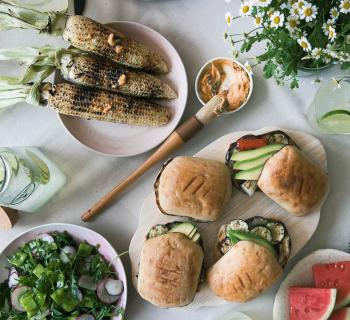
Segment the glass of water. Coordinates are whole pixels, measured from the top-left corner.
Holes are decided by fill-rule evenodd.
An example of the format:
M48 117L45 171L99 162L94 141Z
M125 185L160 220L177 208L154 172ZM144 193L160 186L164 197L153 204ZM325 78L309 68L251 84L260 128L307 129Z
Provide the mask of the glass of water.
M307 115L310 125L314 128L319 130L324 133L333 134L350 134L350 76L340 76L326 81L321 84L310 107Z
M23 147L18 147L14 148L0 148L0 204L4 206L27 212L35 212L57 192L66 183L66 177L54 163L50 160L39 150L35 148Z

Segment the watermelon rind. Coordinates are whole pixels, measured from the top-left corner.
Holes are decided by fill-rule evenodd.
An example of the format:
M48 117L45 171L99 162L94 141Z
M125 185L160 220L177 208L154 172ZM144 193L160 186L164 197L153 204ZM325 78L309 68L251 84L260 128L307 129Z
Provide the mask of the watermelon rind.
M331 289L331 298L330 303L327 310L326 311L324 315L320 320L325 320L329 319L329 318L334 310L336 300L336 296L337 290L335 289Z
M350 320L350 308L345 308L341 309L332 313L331 318L330 316L329 320Z
M344 296L343 300L337 303L336 304L334 308L336 310L338 310L345 307L346 306L350 304L350 290L349 293L345 296Z

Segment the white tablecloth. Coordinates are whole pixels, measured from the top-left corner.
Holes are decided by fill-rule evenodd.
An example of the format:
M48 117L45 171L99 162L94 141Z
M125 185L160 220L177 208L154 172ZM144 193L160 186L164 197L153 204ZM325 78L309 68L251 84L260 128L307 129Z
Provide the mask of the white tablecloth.
M36 108L22 104L0 114L0 146L38 146L61 167L68 177L68 184L59 194L36 214L23 216L13 230L0 233L0 248L4 247L6 243L27 229L44 223L65 222L84 225L102 234L121 252L127 250L131 238L137 226L140 207L145 196L152 191L153 181L159 167L153 169L144 176L95 221L85 224L81 222L80 216L88 207L146 159L150 153L130 158L118 159L101 156L86 149L75 141L63 128L57 116L52 110ZM301 78L301 88L292 92L286 87L279 87L272 80L268 81L263 78L259 68L254 75L254 93L246 108L233 116L223 117L205 129L183 147L176 154L191 155L222 135L237 130L255 129L268 125L276 125L311 132L319 138L325 146L328 154L330 180L332 185L330 196L323 209L319 228L309 243L288 265L286 272L301 258L317 248L335 248L345 250L350 239L350 199L349 195L350 181L349 155L350 157L350 137L319 135L311 130L305 118L305 113L318 86L310 84L311 78ZM228 55L229 46L222 40L225 29L224 14L227 10L237 13L239 1L235 0L229 5L222 0L88 0L84 14L102 22L129 20L146 24L160 32L173 43L182 57L187 70L190 87L188 105L183 120L192 114L200 107L194 92L194 80L197 72L204 62L212 57ZM181 317L186 320L197 319L209 319L231 308L230 306L217 308L205 308L184 314L173 310L163 310L155 308L141 299L130 284L127 313L127 319L153 320L158 319L177 320ZM60 40L37 35L32 31L17 31L0 32L0 47L51 44L65 44ZM278 285L255 301L240 306L238 310L245 312L255 319L270 320L275 293ZM248 20L234 25L237 31L250 28L253 23ZM320 74L324 78L339 74L339 69L335 67ZM1 63L1 73L10 73L14 70L10 63ZM127 257L123 257L125 266L130 278L130 263Z

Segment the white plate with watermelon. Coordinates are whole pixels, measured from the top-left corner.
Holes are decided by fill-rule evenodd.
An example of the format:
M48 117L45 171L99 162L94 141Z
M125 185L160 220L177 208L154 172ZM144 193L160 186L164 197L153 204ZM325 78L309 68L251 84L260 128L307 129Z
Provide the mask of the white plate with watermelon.
M342 251L331 249L322 249L314 252L298 262L282 283L276 295L273 312L273 320L341 320L350 320L350 254Z

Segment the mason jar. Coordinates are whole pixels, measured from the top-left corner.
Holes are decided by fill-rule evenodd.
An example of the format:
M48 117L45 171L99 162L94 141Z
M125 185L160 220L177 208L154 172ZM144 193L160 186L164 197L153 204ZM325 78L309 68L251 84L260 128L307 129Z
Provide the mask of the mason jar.
M0 148L0 205L11 208L30 213L37 211L40 207L56 194L66 183L66 178L62 171L37 148L27 147L4 148Z

